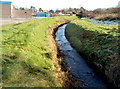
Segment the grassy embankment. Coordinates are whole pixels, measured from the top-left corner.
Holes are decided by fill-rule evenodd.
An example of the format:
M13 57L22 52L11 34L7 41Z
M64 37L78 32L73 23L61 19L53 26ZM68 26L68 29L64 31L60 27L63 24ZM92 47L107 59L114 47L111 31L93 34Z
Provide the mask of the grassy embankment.
M54 53L54 49L52 45L56 45L51 42L50 44L49 42L54 39L52 39L48 36L47 29L51 28L53 25L58 23L61 24L58 22L73 19L74 19L77 17L68 16L70 17L54 17L37 20L31 21L26 22L17 24L7 25L2 26L2 60L2 70L3 74L2 79L3 77L2 86L5 87L54 87L58 86L59 87L63 86L66 77L65 76L63 71L62 73L60 67L57 62L59 60L54 56L58 55Z
M120 59L119 51L120 53L119 42L120 33L118 33L118 26L101 26L85 21L79 20L75 20L68 24L66 28L66 35L70 42L73 47L75 48L86 57L87 57L87 61L95 65L99 70L100 71L106 75L110 81L112 81L114 84L115 85L120 87Z

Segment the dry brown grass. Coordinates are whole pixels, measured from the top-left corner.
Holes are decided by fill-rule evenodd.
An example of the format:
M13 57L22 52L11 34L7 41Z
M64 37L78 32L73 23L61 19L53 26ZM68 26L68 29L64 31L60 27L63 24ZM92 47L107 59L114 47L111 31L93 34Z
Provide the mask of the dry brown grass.
M118 19L118 14L96 14L94 18L94 19L103 20L118 20L119 18Z

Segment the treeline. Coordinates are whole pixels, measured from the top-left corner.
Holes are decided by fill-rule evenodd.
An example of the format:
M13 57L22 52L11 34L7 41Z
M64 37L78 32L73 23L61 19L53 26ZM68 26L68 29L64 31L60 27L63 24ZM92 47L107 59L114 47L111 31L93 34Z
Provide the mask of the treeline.
M61 9L51 10L53 9L49 10L44 10L41 8L37 9L33 6L29 7L31 8L26 8L22 7L18 8L14 6L12 7L16 9L21 9L22 10L27 9L32 10L33 13L38 12L53 13L57 12L63 14L76 15L81 18L82 17L87 17L100 20L120 20L119 15L118 17L119 10L120 12L119 7L109 8L104 9L100 8L95 9L90 11L85 9L85 8L82 7L78 8L71 8Z
M119 15L119 8L117 7L115 8L111 8L103 9L99 8L92 11L93 13L93 14L89 16L92 18L102 20L120 20Z
M99 14L112 13L118 13L118 9L120 8L110 8L104 9L98 8L92 11L95 12L93 13Z
M119 20L119 15L118 17L119 9L118 7L111 8L107 8L105 9L99 8L89 11L82 7L80 8L71 8L59 10L56 10L56 12L62 12L64 14L68 14L72 15L75 14L79 17L81 18L82 17L87 17L101 20Z

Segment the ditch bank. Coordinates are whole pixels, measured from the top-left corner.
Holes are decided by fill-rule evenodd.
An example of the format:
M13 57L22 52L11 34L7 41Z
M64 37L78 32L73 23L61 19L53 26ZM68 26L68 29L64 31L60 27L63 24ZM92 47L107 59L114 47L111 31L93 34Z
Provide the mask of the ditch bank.
M120 64L119 55L119 37L119 33L117 33L113 32L117 35L115 37L111 31L108 35L108 33L102 29L99 29L101 28L95 26L94 24L83 21L72 21L71 23L67 25L66 30L66 35L72 46L86 59L87 63L91 65L99 74L102 74L102 77L106 78L110 83L110 85L114 84L114 88L119 88L120 86L120 69L119 62Z
M64 60L70 70L70 71L72 74L73 75L79 80L81 84L76 87L79 87L83 89L85 88L86 89L86 88L90 89L95 88L107 89L107 87L108 89L107 84L105 84L95 72L95 71L90 68L86 63L84 59L80 56L74 48L72 48L68 40L66 39L65 34L65 30L66 24L58 28L58 30L55 35L56 35L55 41L56 40L57 42L61 53L62 52L64 55Z
M49 44L50 50L52 53L52 55L53 63L57 65L55 66L57 71L55 71L54 76L55 74L55 79L60 82L63 86L64 87L72 87L70 88L74 87L78 87L76 86L80 85L80 83L77 79L77 78L74 77L71 73L69 69L63 59L64 55L64 54L60 52L59 48L56 41L55 40L55 34L58 28L58 27L62 26L62 25L70 22L71 21L73 20L64 20L66 21L61 21L55 24L53 25L55 26L50 27L46 32L48 38L49 38L48 42Z

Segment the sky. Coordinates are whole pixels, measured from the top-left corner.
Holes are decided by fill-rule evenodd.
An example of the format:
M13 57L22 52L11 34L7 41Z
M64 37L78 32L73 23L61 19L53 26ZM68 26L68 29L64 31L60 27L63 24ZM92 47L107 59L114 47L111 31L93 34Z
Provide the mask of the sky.
M34 6L37 8L35 9L42 8L44 10L48 10L52 9L54 10L59 9L70 8L68 7L74 8L78 8L83 7L88 10L93 10L97 8L103 8L116 7L118 4L119 0L1 0L4 1L11 1L12 3L12 5L19 7L31 8L29 7Z

